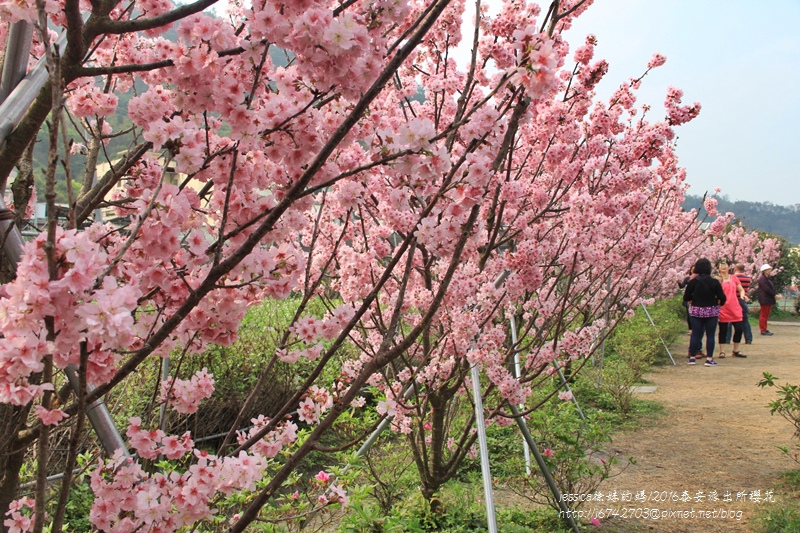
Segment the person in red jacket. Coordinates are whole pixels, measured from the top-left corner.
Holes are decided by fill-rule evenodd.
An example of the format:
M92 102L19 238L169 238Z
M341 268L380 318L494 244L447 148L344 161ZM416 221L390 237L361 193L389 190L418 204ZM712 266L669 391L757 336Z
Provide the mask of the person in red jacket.
M774 334L768 330L768 318L772 308L781 297L777 292L774 284L770 278L773 268L768 264L763 264L760 269L761 274L758 280L758 285L757 289L758 295L758 299L760 306L760 315L759 324L761 335L770 336Z
M725 358L725 354L728 328L733 329L733 345L732 356L737 357L747 357L738 350L743 332L742 327L743 311L739 302L745 298L744 288L738 278L731 273L731 264L728 260L723 258L717 262L718 278L726 298L725 304L720 306L719 325L719 358Z

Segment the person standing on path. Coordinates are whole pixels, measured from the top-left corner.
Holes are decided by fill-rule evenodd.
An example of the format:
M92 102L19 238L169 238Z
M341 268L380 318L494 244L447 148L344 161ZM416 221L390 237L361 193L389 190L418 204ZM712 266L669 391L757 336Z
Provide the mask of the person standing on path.
M694 272L697 276L689 281L684 292L683 301L687 302L690 306L689 310L692 323L692 333L690 341L688 364L695 364L697 355L701 352L703 335L706 335L706 366L718 366L713 357L715 342L714 337L720 311L720 306L725 304L726 298L719 281L711 276L711 262L706 258L701 258L695 263Z
M781 295L778 295L774 284L770 278L773 268L768 264L763 264L760 269L761 274L758 280L758 285L757 289L758 295L758 299L760 306L760 313L759 324L761 335L769 336L774 335L768 329L768 318L773 307L778 299L781 299Z
M718 279L721 283L722 289L726 297L725 304L720 306L719 325L719 339L720 349L718 357L723 359L726 355L725 350L729 328L734 330L732 356L742 358L747 357L738 350L742 337L742 308L739 302L745 298L744 290L738 278L731 274L731 264L725 257L717 262Z
M738 301L742 309L743 315L742 329L744 338L746 344L752 344L753 338L752 329L749 320L749 307L747 299L747 295L752 283L752 278L745 273L745 266L741 263L736 263L734 270L734 274L739 280L746 296ZM732 332L729 330L727 341L730 342Z
M687 275L682 281L678 282L679 289L685 289L691 279L697 276L693 271L693 265L689 270ZM688 332L691 335L692 330L691 317L689 314L689 307L688 303L684 301L682 303L686 311L687 326Z

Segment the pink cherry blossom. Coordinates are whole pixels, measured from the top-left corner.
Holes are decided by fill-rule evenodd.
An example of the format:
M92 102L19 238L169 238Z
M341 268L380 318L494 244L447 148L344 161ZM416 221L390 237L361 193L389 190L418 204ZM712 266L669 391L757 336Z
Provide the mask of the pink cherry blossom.
M663 54L655 53L649 61L648 64L648 69L656 68L666 63L666 58Z
M44 425L58 425L65 417L66 419L68 415L59 409L48 410L40 405L36 405L35 408L36 415Z
M43 393L61 386L61 369L84 367L92 401L140 386L164 358L181 354L172 376L156 385L156 399L130 419L124 437L134 457L110 450L89 473L94 499L88 518L101 531L179 531L225 523L243 532L257 515L277 522L287 516L272 505L346 505L346 486L325 472L298 480L292 470L351 406L392 419L390 429L413 441L421 480L445 481L457 468L437 472L424 457L440 456L442 465L477 455L475 429L459 423L470 404L470 367L479 370L491 414L507 403L526 404L558 369L578 369L598 350L599 339L642 304L675 292L675 283L699 253L714 257L734 252L750 267L776 258L779 244L746 231L708 200L705 234L694 211L681 210L690 177L675 153L678 127L699 115L700 104L684 105L682 90L668 88L662 116L638 102L649 71L666 60L656 53L643 73L624 73L605 100L595 95L610 66L595 56L597 40L564 32L590 3L561 2L558 24L536 3L510 2L479 12L474 70L453 60L462 35L463 5L437 6L398 0L373 0L331 5L310 0L231 3L224 18L197 12L156 28L150 21L175 10L170 0L143 0L133 12L121 4L108 12L89 2L81 7L98 32L86 50L62 54L60 77L47 87L63 88L66 112L76 164L84 164L67 218L24 245L14 280L0 286L0 402L32 407L43 424L57 423L76 403L48 411ZM269 406L272 417L233 412L223 448L196 447L192 433L169 433L215 395L215 377L205 368L189 376L185 369L235 343L250 309L274 313L256 336L263 345L253 369L265 389L289 373L289 394ZM0 4L2 20L34 20L38 15L31 0ZM68 11L47 0L48 39L67 26ZM27 529L31 505L14 503L7 516L14 528ZM28 145L38 134L33 123L15 131L18 146ZM50 48L36 31L31 56L39 59ZM110 119L120 101L127 101L128 123ZM511 347L509 321L513 317L524 339ZM163 430L155 423L161 406L174 410ZM13 147L0 166L16 164L25 153ZM44 369L52 363L57 379L41 383ZM242 501L261 509L230 509L227 501ZM115 216L113 222L90 221L98 211ZM521 377L508 368L513 357L519 357ZM510 425L510 418L491 417L486 424ZM131 147L122 154L111 154L111 144ZM292 60L279 66L278 47ZM437 17L424 33L418 22ZM52 155L66 156L60 140ZM172 40L159 35L174 27Z
M167 403L174 408L176 412L183 414L188 414L196 412L202 400L208 398L213 394L214 388L214 380L212 375L208 373L205 367L194 374L190 380L176 379L172 379L162 382L161 387L161 401Z

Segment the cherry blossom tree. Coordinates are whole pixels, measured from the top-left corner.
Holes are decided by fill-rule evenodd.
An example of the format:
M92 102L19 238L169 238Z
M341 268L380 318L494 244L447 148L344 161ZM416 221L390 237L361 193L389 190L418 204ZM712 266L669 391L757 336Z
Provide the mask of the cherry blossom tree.
M454 475L476 439L473 418L456 406L469 404L470 366L480 364L488 377L484 394L495 423L511 423L503 407L506 403L525 404L534 389L548 385L555 365L578 372L619 320L638 303L657 296L674 293L675 282L706 241L695 212L682 212L686 173L676 165L673 128L695 117L700 106L680 106L681 91L670 89L665 102L666 115L651 122L645 118L649 108L637 109L635 93L643 77L626 81L606 103L593 103L594 89L607 70L605 61L592 62L595 40L591 37L575 51L571 67L555 74L551 98L539 100L526 121L518 126L510 152L482 193L490 199L482 204L480 220L486 221L469 244L450 294L434 320L402 358L383 369L383 383L377 383L388 397L380 408L394 417L393 429L406 434L420 475L422 494L435 506L437 489ZM485 21L485 35L475 43L473 65L497 59L493 51L504 35L493 33L499 28L518 28L540 15L537 7L508 4L495 19ZM554 68L566 63L566 49L557 32L544 35L558 55ZM430 55L424 72L439 72L447 61L447 49ZM520 328L519 341L511 343L507 318L513 317ZM427 279L436 279L436 264L427 261L419 267ZM470 78L465 94L485 92L479 80ZM511 369L515 354L522 357L522 375L514 376ZM656 54L647 66L648 71L664 63L664 57ZM412 309L426 309L424 304L411 303ZM387 319L374 324L382 331ZM448 100L437 95L433 102ZM414 323L413 313L405 314Z
M748 231L740 222L735 220L734 213L728 212L723 215L718 212L716 198L712 196L704 199L704 207L711 217L715 217L709 228L710 237L703 249L703 254L712 260L723 258L744 264L746 272L755 275L762 264L773 262L779 257L781 244L779 239L764 236L755 231Z
M45 28L44 16L65 30L68 42L59 56L53 50L49 33L41 30L35 50L46 55L53 76L3 147L3 182L50 112L51 159L47 172L50 215L47 232L28 246L14 281L4 286L2 403L16 406L7 410L11 438L7 440L1 507L6 508L15 489L25 448L37 441L39 459L46 458L52 407L69 401L65 388L53 394L55 371L71 364L77 367L80 384L76 400L59 412L73 418L76 443L85 407L125 380L149 357L166 355L177 346L196 352L209 342L229 343L247 307L265 297L286 298L294 290L312 297L320 282L311 277L311 262L296 237L313 219L314 207L332 185L407 154L372 157L372 151L355 141L372 138L370 105L447 7L449 2L323 5L318 3L258 3L251 8L235 8L228 21L199 13L214 2L205 1L176 8L169 3L42 4L2 5L12 20L29 18ZM206 459L216 468L203 468L197 476L210 489L182 504L176 517L159 520L167 528L208 516L210 498L219 491L246 488L263 475L263 459L245 452L274 428L270 424L231 458ZM59 154L68 161L69 151L59 144L59 123L66 113L82 124L87 140L87 167L80 190L70 192L70 228L63 230L55 224L53 190ZM116 93L134 90L137 79L149 87L130 101L129 114L134 125L131 149L99 181L94 178L95 165L111 132L105 119L117 103ZM319 364L321 369L374 298L414 239L410 235L383 277L359 304L333 314L325 334L338 340ZM175 441L157 433L145 438L134 420L127 435L141 456L163 449L172 456L191 448L191 440ZM101 478L96 481L98 527L123 527L122 522L152 523L152 504L138 508L148 516L121 519L106 506ZM98 223L85 227L91 213L100 205L113 205L132 222L125 231ZM224 488L206 476L233 468L242 469L243 462L255 464L249 477ZM280 473L235 529L243 528L286 477ZM186 185L164 183L168 166L205 185L199 192ZM268 52L273 45L292 51L296 60L286 68L273 65ZM37 488L35 523L40 530L44 521L44 475ZM290 472L315 443L313 436L282 471ZM45 414L29 428L27 420L33 399ZM61 494L64 502L76 449L72 449ZM177 22L178 43L158 36ZM118 513L134 511L135 500L113 508ZM127 464L133 474L124 478L131 483L146 475ZM52 527L61 528L62 504ZM323 432L335 421L335 414L318 431ZM140 480L142 491L154 488Z
M1 2L3 20L31 20L37 27L32 54L47 62L50 78L0 150L0 191L16 165L28 180L32 145L41 129L50 147L45 173L48 220L43 233L26 244L14 278L0 287L0 401L2 417L0 507L8 531L60 531L89 406L127 383L149 361L178 351L190 357L210 346L230 344L247 309L260 301L295 299L296 312L247 401L217 451L198 446L190 433L175 436L133 417L124 433L136 457L119 452L98 462L92 474L92 523L102 531L172 531L204 521L227 519L231 531L242 531L257 519L284 520L269 501L298 501L287 488L309 452L327 450L320 442L346 411L363 407L362 388L372 384L384 394L377 411L408 435L428 497L451 475L474 439L468 425L448 434L446 409L463 392L468 367L477 363L486 374L490 411L502 424L504 402L524 403L552 363L583 365L601 337L636 304L667 291L706 241L693 214L680 211L686 179L675 158L673 128L697 116L699 105L681 105L681 91L670 89L663 112L637 109L635 94L642 78L627 80L608 102L594 102L594 89L608 67L593 58L593 37L571 54L561 32L591 4L587 0L553 1L545 12L534 4L511 0L494 16L478 1L467 16L478 19L466 68L454 60L466 4L458 1L357 0L344 2L260 0L216 18L202 12L216 0L174 6L169 1ZM281 363L311 365L291 398L270 418L259 416L247 430L246 409ZM214 391L214 377L204 369L192 375L171 375L152 392L167 409L190 414ZM54 512L46 515L48 454L55 427L69 429L69 446ZM318 492L317 508L347 501L338 479L322 471L305 484ZM34 498L18 499L19 473L27 454L38 461ZM113 132L110 120L122 94L129 94L130 129ZM59 224L55 190L57 180L67 181L67 215ZM232 517L214 509L233 494L244 504ZM520 343L507 342L506 316L520 319ZM515 351L524 356L524 374L516 380L507 366ZM118 135L131 141L119 159L105 148ZM122 225L93 220L98 208L113 209ZM285 50L292 60L283 67L272 62L271 49ZM85 158L85 172L71 176L71 158ZM67 40L60 50L49 27L62 30ZM73 368L77 383L71 389L62 374ZM25 211L25 194L15 197L15 211ZM174 462L174 467L152 468L159 457ZM323 371L338 374L333 384L322 382ZM67 138L68 121L83 138ZM324 305L323 314L310 311L312 301ZM647 70L665 62L656 54ZM111 169L96 177L99 161ZM174 26L178 40L163 37Z

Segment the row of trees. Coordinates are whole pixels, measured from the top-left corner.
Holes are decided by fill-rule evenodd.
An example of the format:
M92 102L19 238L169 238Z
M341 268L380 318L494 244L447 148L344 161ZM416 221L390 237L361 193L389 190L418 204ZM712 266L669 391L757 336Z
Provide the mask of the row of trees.
M218 499L237 494L243 510L230 518L230 531L242 531L255 520L282 516L270 503L282 493L310 452L327 450L320 444L344 413L363 404L365 386L379 390L378 414L394 417L392 428L407 436L427 499L453 475L475 440L472 420L456 417L467 391L471 364L483 370L487 417L509 424L505 404L524 404L533 391L549 382L552 362L577 373L615 324L641 302L670 292L713 235L722 236L732 215L717 217L704 235L694 213L680 210L687 184L674 152L674 128L696 117L700 105L681 105L682 91L670 89L663 112L636 106L636 92L644 76L625 81L607 102L595 101L593 90L608 70L605 61L593 59L593 36L572 52L560 33L590 5L586 0L554 1L543 11L535 4L509 0L491 17L483 5L449 1L358 0L345 2L257 0L252 7L234 6L226 19L201 14L214 0L174 7L170 2L62 2L2 4L3 20L31 20L37 25L33 55L46 57L51 77L0 152L0 189L16 165L19 180L30 179L31 145L43 127L51 153L46 174L49 221L0 290L0 419L0 514L8 511L5 531L61 531L72 473L86 427L86 407L126 385L146 362L178 352L189 358L213 344L230 344L247 309L265 299L296 299L296 313L251 394L267 387L279 363L314 362L289 400L245 435L244 408L217 451L195 446L191 434L169 435L135 418L125 432L136 457L119 453L98 465L92 476L94 525L104 531L172 531L213 518ZM190 413L213 391L213 376L170 375L154 392L169 409ZM47 512L50 441L57 425L71 433L57 503ZM710 248L755 263L771 259L775 246L733 231ZM129 100L130 130L114 133L103 119L114 112L118 95L143 84L148 88ZM19 472L27 459L39 469L34 499L18 500ZM454 61L465 15L477 19L467 66ZM54 187L59 180L80 180L80 188L68 187L67 223L57 224ZM335 479L316 478L320 507L347 498ZM125 134L131 146L119 161L103 150L109 137ZM124 226L91 222L98 207L114 207ZM67 32L67 45L56 54L46 22ZM292 64L279 68L269 59L272 46L292 52ZM86 157L83 176L63 175L74 157ZM68 139L61 133L66 120L79 125L84 139ZM511 342L506 324L512 315L520 329L519 340ZM164 179L173 168L187 178L176 185ZM113 166L97 180L94 169L103 159ZM523 358L520 377L510 371L515 353ZM75 387L66 386L62 370L74 368ZM177 24L177 43L158 36ZM17 213L24 212L25 194L14 197ZM160 457L175 461L172 467L150 463ZM644 73L664 63L655 54ZM321 381L323 373L336 375L333 386ZM422 86L425 99L411 99Z

